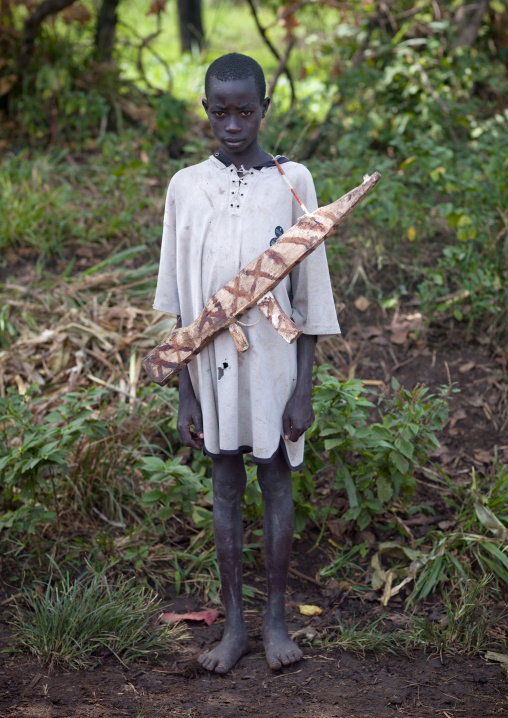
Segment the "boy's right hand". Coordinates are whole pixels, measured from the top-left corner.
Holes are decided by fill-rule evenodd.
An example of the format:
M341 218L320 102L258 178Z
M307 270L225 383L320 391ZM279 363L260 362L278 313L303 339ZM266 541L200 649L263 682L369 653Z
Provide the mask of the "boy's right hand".
M179 382L179 405L177 421L177 428L184 446L188 446L197 450L201 450L204 444L203 424L202 411L194 393L187 367L184 367L180 373ZM191 432L191 426L195 428L195 432Z
M188 446L197 450L201 450L204 444L203 423L201 408L195 397L180 396L180 399L177 422L177 428L184 446ZM195 432L191 431L191 426L195 428Z

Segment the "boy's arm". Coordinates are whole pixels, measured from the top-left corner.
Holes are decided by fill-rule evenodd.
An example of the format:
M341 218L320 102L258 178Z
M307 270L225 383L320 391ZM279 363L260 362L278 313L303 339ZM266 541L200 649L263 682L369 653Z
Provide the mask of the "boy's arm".
M179 377L179 405L177 422L177 426L183 445L199 450L203 447L204 441L202 413L199 403L196 398L189 374L188 367L184 367L180 372ZM196 434L192 434L190 427L194 426Z
M297 341L297 378L295 390L287 404L282 418L284 439L296 442L312 424L315 418L312 406L312 374L316 342L316 336L302 334Z

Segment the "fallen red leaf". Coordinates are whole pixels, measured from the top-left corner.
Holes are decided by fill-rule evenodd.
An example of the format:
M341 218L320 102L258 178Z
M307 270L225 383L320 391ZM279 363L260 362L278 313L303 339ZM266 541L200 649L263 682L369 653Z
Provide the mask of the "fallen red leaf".
M220 612L216 609L197 612L193 612L181 614L171 612L162 614L159 619L163 623L171 624L182 620L203 621L210 627L220 615Z

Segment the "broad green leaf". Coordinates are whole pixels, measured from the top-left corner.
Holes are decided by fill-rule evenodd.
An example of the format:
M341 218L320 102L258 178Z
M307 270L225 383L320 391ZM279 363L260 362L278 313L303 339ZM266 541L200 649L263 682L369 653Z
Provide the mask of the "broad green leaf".
M172 506L162 506L158 509L157 514L157 516L160 520L165 521L172 517L174 513L174 510Z
M486 542L481 542L481 546L487 551L500 563L508 570L508 556L498 548L495 544L485 541Z
M158 457L151 456L149 457L143 457L142 461L143 463L143 469L150 471L163 471L166 465L164 461Z
M355 485L350 473L346 465L339 459L339 470L343 478L345 487L347 493L349 504L351 508L355 508L359 506L358 498Z
M192 518L197 528L202 528L208 526L212 524L213 516L212 511L203 507L198 506L194 505L192 511Z
M158 489L154 489L144 494L141 498L142 503L146 505L152 505L158 502L164 495L164 493Z
M408 473L409 468L409 463L406 458L399 453L392 450L389 455L390 460L403 475Z
M407 440L399 436L394 443L397 449L408 459L412 459L414 452L414 448L412 444Z
M474 503L475 509L478 519L484 527L491 531L501 542L506 542L508 538L508 528L503 525L503 524L494 513L477 498L475 498Z
M343 438L341 438L343 437L325 440L324 444L325 450L330 451L334 449L339 446L343 445L345 443Z
M437 584L439 575L441 568L443 560L443 556L438 556L435 560L429 575L422 588L420 592L420 598L424 598L434 589Z
M385 503L390 500L393 494L393 489L391 484L387 478L381 476L376 479L377 492L380 502Z

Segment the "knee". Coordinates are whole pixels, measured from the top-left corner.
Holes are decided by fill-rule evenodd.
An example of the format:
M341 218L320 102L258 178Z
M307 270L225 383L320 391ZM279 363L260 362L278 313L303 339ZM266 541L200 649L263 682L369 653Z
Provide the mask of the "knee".
M264 499L270 501L275 500L279 500L287 496L292 494L291 476L281 476L277 474L266 473L269 475L258 475L258 480Z
M220 466L214 467L213 476L213 489L214 501L218 501L225 504L234 504L240 502L245 491L246 481L245 471L242 462L242 467L226 467Z
M213 490L214 501L226 504L236 504L241 502L245 489L245 484L241 485L230 482L226 482L214 481Z

